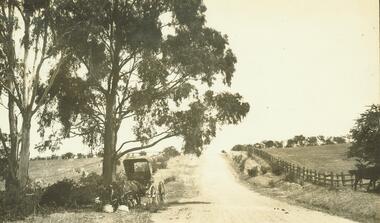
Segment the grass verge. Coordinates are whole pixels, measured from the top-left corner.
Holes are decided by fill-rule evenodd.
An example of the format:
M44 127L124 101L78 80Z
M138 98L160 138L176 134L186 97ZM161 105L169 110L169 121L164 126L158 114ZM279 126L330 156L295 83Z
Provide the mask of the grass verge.
M380 195L361 191L354 191L350 188L345 188L331 189L306 183L302 186L298 184L285 181L286 176L276 176L270 173L269 173L255 177L249 177L241 173L235 163L229 157L230 163L234 168L239 179L250 188L255 191L266 196L310 209L316 210L343 217L361 222L370 223L380 222Z

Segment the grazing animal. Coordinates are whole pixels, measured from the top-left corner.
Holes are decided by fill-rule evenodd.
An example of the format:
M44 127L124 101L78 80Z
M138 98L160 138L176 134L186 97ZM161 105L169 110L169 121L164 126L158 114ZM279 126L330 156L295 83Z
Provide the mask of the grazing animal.
M376 182L379 178L380 180L380 166L376 166L372 167L362 167L355 170L349 170L349 172L351 175L355 175L355 181L353 185L352 185L356 191L357 187L357 185L360 180L362 182L363 179L369 179L370 181L367 188L367 190L368 192L372 184L374 190L376 187Z

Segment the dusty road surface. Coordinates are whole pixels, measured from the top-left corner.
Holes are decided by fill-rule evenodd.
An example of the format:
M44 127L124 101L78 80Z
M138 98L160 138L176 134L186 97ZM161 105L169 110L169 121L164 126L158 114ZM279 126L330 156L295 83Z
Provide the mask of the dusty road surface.
M171 204L167 210L152 215L153 222L158 223L165 223L169 222L182 223L242 223L277 223L289 222L316 223L347 223L353 221L319 212L306 209L301 207L295 206L266 197L252 191L238 182L234 176L231 168L227 162L220 153L213 151L209 151L203 155L199 169L198 184L201 196L187 200L182 200L175 204Z

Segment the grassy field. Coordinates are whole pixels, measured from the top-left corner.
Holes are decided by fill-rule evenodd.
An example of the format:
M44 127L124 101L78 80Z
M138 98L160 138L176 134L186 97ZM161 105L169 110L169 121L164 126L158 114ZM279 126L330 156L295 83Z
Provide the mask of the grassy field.
M289 148L277 149L267 149L266 151L273 155L282 159L290 162L294 164L319 171L324 172L328 172L332 171L337 173L342 172L347 172L348 170L355 169L355 159L348 159L347 155L349 144L339 144L337 145L316 146L312 147Z

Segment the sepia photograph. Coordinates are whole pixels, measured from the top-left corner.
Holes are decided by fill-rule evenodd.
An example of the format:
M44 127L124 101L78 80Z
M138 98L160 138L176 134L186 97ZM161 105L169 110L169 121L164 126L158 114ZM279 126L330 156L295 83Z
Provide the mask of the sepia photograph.
M380 223L380 0L0 0L0 222L29 223L246 223Z

